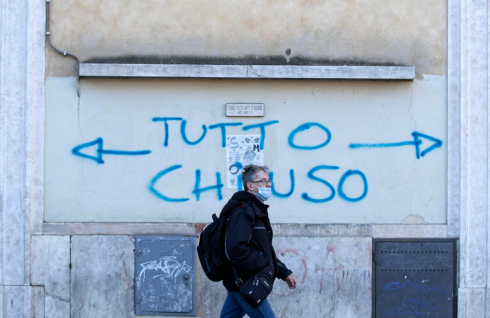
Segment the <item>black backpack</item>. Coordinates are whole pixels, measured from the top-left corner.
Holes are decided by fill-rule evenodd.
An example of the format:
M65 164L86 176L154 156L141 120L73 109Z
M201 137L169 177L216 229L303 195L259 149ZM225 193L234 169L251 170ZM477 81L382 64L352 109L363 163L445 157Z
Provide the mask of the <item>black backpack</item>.
M197 251L200 262L204 272L211 281L217 282L222 281L227 271L225 270L228 266L229 262L225 254L225 237L228 218L222 215L218 218L216 214L212 214L213 222L206 226L201 234L200 239L199 246L197 247Z

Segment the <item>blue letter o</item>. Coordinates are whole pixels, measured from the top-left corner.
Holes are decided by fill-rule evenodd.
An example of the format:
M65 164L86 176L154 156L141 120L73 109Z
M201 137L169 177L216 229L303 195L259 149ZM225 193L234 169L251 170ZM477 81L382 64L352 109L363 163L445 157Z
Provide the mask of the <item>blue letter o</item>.
M356 202L362 200L367 194L368 190L368 186L367 181L365 176L361 171L357 170L347 170L341 178L338 185L338 195L343 199L350 202ZM355 175L353 174L358 174L362 178L364 186L364 190L361 196L360 196L356 198L351 198L347 197L345 193L343 191L343 185L346 179L350 176Z
M309 122L301 125L292 131L289 136L288 139L289 146L293 148L304 150L313 150L321 148L325 146L330 142L331 138L331 134L329 130L324 126L318 123ZM312 146L299 146L295 144L294 143L294 138L296 134L300 132L308 129L312 127L313 126L317 126L327 133L327 140L321 144L320 145Z

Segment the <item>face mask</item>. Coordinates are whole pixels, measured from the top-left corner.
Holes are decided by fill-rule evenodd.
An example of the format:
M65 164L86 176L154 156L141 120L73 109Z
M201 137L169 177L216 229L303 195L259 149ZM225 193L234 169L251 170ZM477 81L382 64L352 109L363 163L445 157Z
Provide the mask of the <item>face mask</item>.
M258 187L254 184L252 183L259 191L259 193L255 193L255 194L259 200L264 201L268 200L271 196L271 188L263 187Z

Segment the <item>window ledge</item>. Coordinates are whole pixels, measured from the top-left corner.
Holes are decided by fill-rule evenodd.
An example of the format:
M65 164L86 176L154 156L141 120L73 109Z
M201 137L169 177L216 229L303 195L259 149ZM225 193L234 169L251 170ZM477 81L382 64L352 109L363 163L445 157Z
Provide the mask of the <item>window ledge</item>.
M151 77L174 78L229 78L244 79L248 78L259 79L341 79L364 80L413 80L415 76L415 66L308 66L286 65L212 65L190 64L113 64L91 63L80 63L80 76L85 77Z

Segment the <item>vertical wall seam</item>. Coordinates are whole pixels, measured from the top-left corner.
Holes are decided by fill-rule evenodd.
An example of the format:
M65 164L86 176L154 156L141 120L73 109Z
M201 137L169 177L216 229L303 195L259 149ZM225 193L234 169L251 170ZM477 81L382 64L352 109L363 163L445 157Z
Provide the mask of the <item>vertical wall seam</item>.
M5 21L6 19L4 13L4 6L3 1L0 4L0 76L0 148L0 245L0 284L4 285L3 284L3 270L4 266L3 262L4 246L4 219L4 179L5 175L4 170L4 155L5 133L5 120L3 103L4 93L3 95L4 79L4 69L2 64L5 48L3 44L4 40Z
M461 205L461 135L461 59L461 6L459 0L448 0L448 18L447 25L448 29L447 44L447 91L448 113L448 166L447 172L448 176L447 195L447 235L450 237L460 237L460 224L461 217L460 213Z
M2 72L1 85L2 97L1 101L4 127L2 140L4 149L2 166L3 198L2 202L3 214L3 236L9 240L3 239L3 283L11 285L21 285L25 284L26 259L25 190L25 132L27 69L26 61L27 57L27 1L4 1L2 8L3 12L2 35L2 58L1 62Z
M461 4L464 9L462 13L463 32L461 36L461 41L464 46L462 46L462 63L461 67L464 68L464 74L461 78L462 83L461 85L465 95L462 99L461 107L464 118L465 126L461 133L463 134L464 144L462 166L463 164L462 171L464 171L464 178L461 183L464 188L462 189L464 194L464 202L461 219L465 223L461 226L464 227L464 233L461 233L462 247L463 247L461 255L464 260L464 268L461 268L462 282L463 287L467 287L467 281L465 273L467 268L469 268L468 263L468 258L466 255L469 248L467 239L468 227L468 212L469 208L468 203L469 188L468 171L468 146L469 138L468 129L469 125L468 104L468 92L467 90L469 85L468 80L468 51L467 53L468 45L467 41L468 27L468 21L467 16L468 10L468 2L463 0Z
M69 235L69 300L70 298L69 305L69 315L71 318L72 314L72 300L73 302L72 295L72 235Z
M490 220L489 216L490 210L489 211L490 203L490 197L488 194L490 182L490 146L487 152L487 211L486 215L487 221L487 233L486 260L487 266L486 271L487 277L486 277L485 300L485 308L486 316L490 318L490 299L488 294L489 290L490 274L490 255L489 257L490 249ZM487 2L486 22L487 48L487 65L486 69L487 75L487 97L486 101L487 107L487 145L490 140L490 111L489 107L490 87L489 88L490 80L490 75L489 71L490 63L490 56L489 58L490 46L489 38L490 32L489 18L490 12L490 2Z

